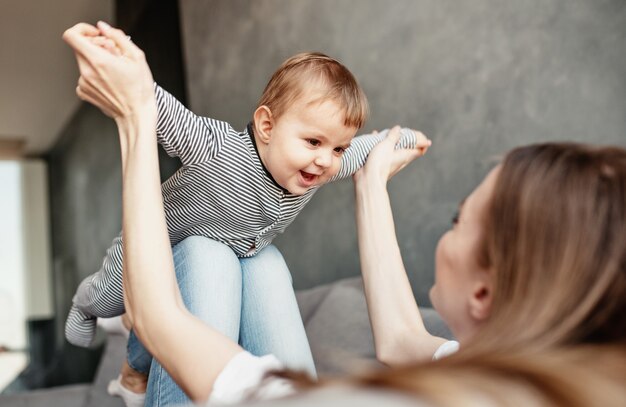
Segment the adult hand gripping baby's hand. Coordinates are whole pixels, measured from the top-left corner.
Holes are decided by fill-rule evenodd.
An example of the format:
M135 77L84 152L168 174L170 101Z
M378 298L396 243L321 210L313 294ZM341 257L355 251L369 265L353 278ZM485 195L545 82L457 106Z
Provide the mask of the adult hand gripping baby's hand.
M425 135L420 132L414 130L417 140L415 148L395 148L401 136L399 126L396 126L387 133L386 138L373 148L368 157L366 164L358 171L353 176L355 182L360 182L366 180L380 181L385 183L415 159L425 154L432 143Z
M107 23L99 22L97 27L84 23L79 23L64 32L63 38L74 50L77 58L80 74L76 92L79 98L93 104L101 109L107 115L117 120L128 117L137 113L146 106L154 107L154 92L152 75L146 62L144 53L120 30L110 27ZM109 46L103 46L102 41L106 42ZM111 52L112 48L118 52ZM104 40L98 38L104 36Z

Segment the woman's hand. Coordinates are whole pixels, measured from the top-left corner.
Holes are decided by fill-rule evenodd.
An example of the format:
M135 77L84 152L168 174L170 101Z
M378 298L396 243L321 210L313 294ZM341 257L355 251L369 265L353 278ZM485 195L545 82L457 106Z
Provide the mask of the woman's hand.
M111 54L119 56L122 55L122 51L119 49L114 41L104 36L100 35L98 36L89 38L93 44L97 45L104 49L108 50ZM130 35L126 38L130 39Z
M153 81L152 75L146 62L144 53L119 29L111 28L107 23L99 22L97 27L84 23L80 23L65 31L63 38L74 50L78 61L80 76L76 90L77 94L81 99L91 103L100 108L103 112L117 121L139 114L146 109L156 110L155 104Z
M364 166L354 174L353 178L356 184L367 181L379 181L385 184L392 177L409 164L413 160L425 154L432 143L425 135L420 132L414 130L417 140L415 148L395 148L400 138L400 127L395 125L388 133L385 139L372 149Z

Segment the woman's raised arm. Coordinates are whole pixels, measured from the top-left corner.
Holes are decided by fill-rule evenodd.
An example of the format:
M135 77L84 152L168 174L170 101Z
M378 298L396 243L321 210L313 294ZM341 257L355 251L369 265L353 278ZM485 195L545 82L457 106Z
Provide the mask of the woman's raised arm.
M63 37L74 50L78 59L81 76L77 90L79 97L96 105L115 120L118 126L122 155L123 177L123 223L125 304L139 338L149 351L163 366L192 399L199 401L208 399L215 380L229 361L244 349L202 322L187 311L182 301L176 281L171 249L164 214L160 185L156 137L156 110L151 74L142 51L127 39L123 32L100 23L98 28L82 23L67 30ZM89 37L102 35L113 41L122 55L116 55L93 43Z
M424 154L432 143L422 134L418 132L418 143L415 149L394 149L400 136L399 127L394 127L380 144L372 150L365 165L354 177L356 196L356 211L361 267L369 315L374 337L377 358L384 363L391 365L402 365L414 361L431 359L436 350L445 340L431 335L426 331L420 314L405 270L396 236L390 201L386 186L389 179L416 158Z

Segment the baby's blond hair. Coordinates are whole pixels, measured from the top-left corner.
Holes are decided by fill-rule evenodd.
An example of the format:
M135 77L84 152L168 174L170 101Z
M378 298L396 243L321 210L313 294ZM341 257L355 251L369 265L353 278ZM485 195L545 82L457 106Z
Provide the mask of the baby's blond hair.
M279 118L305 91L307 86L318 85L324 90L321 98L314 100L319 102L330 100L337 102L344 111L344 125L351 127L361 128L367 119L369 112L367 98L350 71L343 65L336 60L318 52L308 52L295 55L285 61L276 71L268 83L257 106L267 106L275 118Z

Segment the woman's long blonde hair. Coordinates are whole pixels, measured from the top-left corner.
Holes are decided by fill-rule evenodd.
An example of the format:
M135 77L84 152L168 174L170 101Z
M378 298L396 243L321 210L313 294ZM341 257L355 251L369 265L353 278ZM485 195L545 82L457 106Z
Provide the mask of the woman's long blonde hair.
M395 390L424 401L429 405L441 407L454 406L499 406L504 407L539 406L588 407L592 406L621 407L626 401L626 348L622 346L579 345L571 347L563 347L538 351L491 352L482 354L462 352L435 362L425 363L368 374L352 380L352 384L359 387Z
M468 346L484 350L521 347L527 350L582 343L626 343L626 150L615 147L595 147L571 143L545 143L513 149L503 161L485 217L484 248L481 260L493 274L492 315Z

